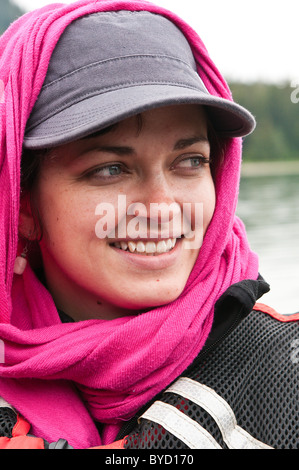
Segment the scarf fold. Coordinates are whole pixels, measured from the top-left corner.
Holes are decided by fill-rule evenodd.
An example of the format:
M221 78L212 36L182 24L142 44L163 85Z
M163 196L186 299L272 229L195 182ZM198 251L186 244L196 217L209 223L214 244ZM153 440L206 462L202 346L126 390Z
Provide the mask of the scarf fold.
M217 198L215 213L207 232L197 261L181 296L172 303L138 315L108 321L91 320L74 323L61 323L57 310L50 295L28 265L22 277L13 275L14 261L17 253L20 182L20 163L25 125L42 85L53 49L66 26L80 16L100 11L145 10L166 16L182 30L189 42L198 65L198 72L210 93L232 99L228 87L208 55L205 47L196 33L174 14L144 1L82 1L68 5L54 4L25 15L13 24L0 39L0 79L5 88L4 98L0 100L0 195L2 202L0 213L0 336L5 352L4 364L0 364L0 395L28 419L32 426L32 433L49 441L65 438L73 447L89 447L105 443L96 430L93 419L114 426L130 418L146 403L184 371L201 350L211 329L215 302L229 286L244 279L258 279L258 261L248 244L243 224L235 215L240 175L241 139L231 139L228 143L223 165L217 175L215 183Z

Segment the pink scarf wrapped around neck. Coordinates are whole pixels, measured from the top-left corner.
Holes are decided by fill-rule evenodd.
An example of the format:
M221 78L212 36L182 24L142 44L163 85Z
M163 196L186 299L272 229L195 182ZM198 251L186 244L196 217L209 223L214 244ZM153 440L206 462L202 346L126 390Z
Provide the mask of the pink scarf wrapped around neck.
M100 437L94 424L95 419L105 424L118 425L133 416L141 407L185 370L202 348L211 329L215 302L231 284L247 278L256 279L258 275L257 257L249 248L243 224L235 215L239 184L241 153L241 139L230 139L223 166L216 179L217 204L214 216L206 235L198 259L181 296L170 304L139 315L110 321L94 320L62 324L51 296L28 265L23 276L14 276L13 269L17 250L20 183L20 163L23 137L27 119L41 89L53 48L66 26L77 17L98 11L145 10L166 16L180 28L188 39L199 67L199 72L209 92L231 100L230 90L209 57L205 47L196 33L174 14L144 1L83 1L68 5L55 4L25 15L12 25L0 40L0 84L4 85L5 92L0 98L0 126L1 144L0 197L2 202L0 212L0 337L5 353L4 361L0 366L0 395L20 412L32 425L31 433L50 441L66 438L72 446L82 448L103 444L111 440L113 433L105 433Z

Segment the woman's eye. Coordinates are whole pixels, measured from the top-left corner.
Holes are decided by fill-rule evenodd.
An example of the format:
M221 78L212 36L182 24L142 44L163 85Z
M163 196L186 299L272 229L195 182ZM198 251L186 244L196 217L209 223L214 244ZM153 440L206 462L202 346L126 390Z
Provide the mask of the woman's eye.
M106 179L115 177L119 176L124 172L124 168L123 165L119 164L111 164L109 165L104 166L100 167L97 167L85 173L85 176L89 178L99 178Z
M122 169L120 165L119 165L113 164L115 165L110 165L98 170L97 173L102 175L103 176L117 176L120 174L121 174Z
M184 169L195 169L200 168L205 165L210 163L210 161L208 158L201 155L195 155L197 156L192 156L182 159L174 165L175 168Z

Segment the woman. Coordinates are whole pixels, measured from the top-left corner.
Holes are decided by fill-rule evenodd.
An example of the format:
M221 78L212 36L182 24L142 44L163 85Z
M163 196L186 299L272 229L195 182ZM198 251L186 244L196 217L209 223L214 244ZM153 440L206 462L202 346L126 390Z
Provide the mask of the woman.
M1 317L0 334L5 354L0 370L0 393L5 425L0 442L3 447L141 448L146 447L228 448L262 448L298 445L298 430L288 430L296 405L284 412L283 438L276 439L266 418L278 409L273 399L265 418L261 411L254 421L248 415L256 399L241 404L235 399L255 393L254 384L262 382L252 365L266 357L269 365L275 362L259 345L259 327L263 327L276 345L272 317L252 311L257 300L269 287L259 276L257 256L250 250L242 222L235 217L241 156L241 137L251 132L256 122L249 112L233 102L228 89L197 35L174 15L146 2L80 2L69 5L52 5L29 14L14 23L1 40L1 77L6 88L1 113L1 180L4 204L1 213L2 253L1 274ZM241 369L248 354L252 361L245 377L234 377L236 359ZM296 334L296 323L284 324L283 337L288 343ZM222 358L221 370L227 369L224 392L218 382L219 351ZM284 404L295 396L295 386L286 394L279 378ZM227 412L232 426L226 428L216 412ZM240 335L247 331L248 350L241 352ZM286 386L291 383L295 370L287 373ZM207 403L213 400L214 406L207 419ZM263 372L265 388L269 386L269 376Z

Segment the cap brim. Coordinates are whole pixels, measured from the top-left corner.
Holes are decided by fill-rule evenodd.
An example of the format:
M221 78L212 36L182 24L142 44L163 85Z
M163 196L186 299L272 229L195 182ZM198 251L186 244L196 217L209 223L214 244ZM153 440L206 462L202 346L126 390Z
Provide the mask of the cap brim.
M207 94L194 89L168 85L157 85L135 86L91 96L63 110L34 127L27 129L24 139L24 147L31 149L37 149L55 147L84 137L94 132L132 116L157 107L182 104L196 104L206 106L208 114L216 132L226 137L241 137L249 134L255 129L255 120L249 111L234 102Z

